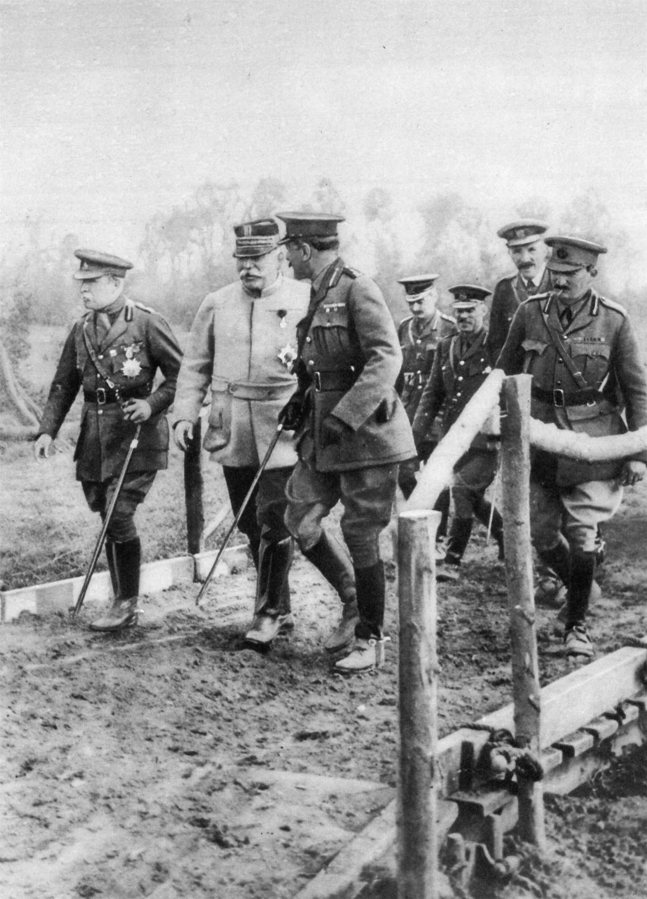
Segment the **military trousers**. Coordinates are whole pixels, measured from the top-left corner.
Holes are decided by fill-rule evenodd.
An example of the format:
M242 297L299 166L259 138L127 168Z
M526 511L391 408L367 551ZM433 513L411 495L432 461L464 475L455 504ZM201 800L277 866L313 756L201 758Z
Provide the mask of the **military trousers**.
M268 543L277 543L289 537L289 532L284 522L284 517L287 504L286 493L286 485L293 470L291 466L272 469L267 469L263 472L245 509L237 527L248 539L255 564L257 564L261 535ZM258 471L257 467L243 467L223 466L223 471L234 516L238 513Z
M498 454L494 451L471 449L461 457L456 467L451 492L454 505L454 513L456 518L465 519L472 519L487 489L492 483L496 475L498 460Z
M154 481L157 471L141 471L127 472L107 530L107 539L116 543L124 543L137 538L137 531L134 521L134 516L138 505L143 502ZM104 519L113 497L119 477L114 477L101 482L82 480L82 486L87 503L91 511L99 513Z
M398 471L397 463L339 472L319 472L300 459L288 482L286 490L288 502L285 519L289 531L304 551L310 549L320 540L322 532L321 522L339 501L342 505L341 529L355 568L368 568L380 561L379 546L379 535L389 522L397 485Z
M531 530L533 543L538 551L553 549L560 542L561 534L566 538L571 548L579 553L594 553L599 547L598 525L614 516L622 503L623 489L617 480L591 481L564 488L544 477L540 480L534 479L531 474L530 491L530 508Z

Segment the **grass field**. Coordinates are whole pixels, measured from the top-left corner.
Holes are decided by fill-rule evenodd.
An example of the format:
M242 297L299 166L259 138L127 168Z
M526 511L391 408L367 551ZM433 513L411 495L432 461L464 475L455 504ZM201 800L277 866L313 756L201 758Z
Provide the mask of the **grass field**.
M6 590L84 574L91 556L100 528L100 518L87 509L81 486L75 479L73 459L75 426L72 415L55 444L57 451L48 460L37 462L33 456L33 444L24 443L8 444L0 460L0 506L3 512L0 528L0 579ZM136 521L142 539L145 562L180 555L187 552L183 467L183 456L173 445L170 455L169 469L159 473L146 501L138 510ZM203 454L205 520L211 519L226 500L226 492L221 467L209 462L207 455ZM222 532L222 526L209 540L208 547L215 545ZM106 568L103 554L97 569Z

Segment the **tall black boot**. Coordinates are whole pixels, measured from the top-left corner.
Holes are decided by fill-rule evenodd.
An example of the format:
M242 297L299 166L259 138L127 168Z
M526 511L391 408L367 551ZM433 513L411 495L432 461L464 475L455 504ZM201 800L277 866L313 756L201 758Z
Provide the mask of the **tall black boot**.
M113 598L118 598L120 589L117 572L117 567L115 549L115 545L111 540L106 540L105 549L113 595Z
M139 590L141 558L141 540L137 537L122 543L112 542L112 552L118 590L111 606L105 615L90 624L91 629L99 631L111 632L118 631L135 624L137 619L137 606Z
M303 551L303 555L314 565L338 593L342 603L353 602L356 598L355 576L350 558L335 539L329 536L326 531L322 531L321 537L311 549Z
M351 651L334 665L335 671L348 675L378 668L384 661L384 644L389 638L383 636L382 630L385 606L385 593L386 587L383 561L379 561L372 566L364 568L355 568L355 574L357 590L357 603L359 610L359 619L355 629L355 640Z
M260 545L256 598L254 620L251 628L245 636L246 642L261 646L268 646L279 633L293 627L290 613L288 575L293 556L293 539L289 537L281 541L271 542L262 539Z
M540 558L548 568L555 572L562 581L564 585L568 588L570 581L571 561L571 555L569 546L565 539L561 538L559 543L554 547L549 550L536 550Z
M566 630L578 625L583 625L589 605L589 599L595 576L596 556L595 552L572 552L571 557L571 565L570 582L567 597Z
M474 521L470 518L454 518L450 526L447 551L445 559L445 562L452 565L459 566L469 541Z

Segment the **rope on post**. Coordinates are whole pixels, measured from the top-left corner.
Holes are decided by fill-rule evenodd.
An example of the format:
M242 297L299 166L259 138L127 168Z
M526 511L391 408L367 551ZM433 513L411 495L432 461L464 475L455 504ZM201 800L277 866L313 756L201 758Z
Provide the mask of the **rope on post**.
M424 511L402 512L398 518L399 613L400 627L399 676L399 702L401 745L400 752L397 825L398 837L398 899L438 899L439 893L437 820L439 772L438 767L437 681L435 543L436 532L441 519L440 512Z

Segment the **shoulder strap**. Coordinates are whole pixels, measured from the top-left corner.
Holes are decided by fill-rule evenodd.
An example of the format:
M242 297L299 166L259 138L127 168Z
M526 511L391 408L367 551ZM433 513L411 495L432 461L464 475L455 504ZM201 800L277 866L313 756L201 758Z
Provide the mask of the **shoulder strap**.
M569 372L577 384L582 389L589 389L590 386L583 376L581 372L575 365L568 351L557 330L550 324L547 311L542 310L542 318L552 343Z

